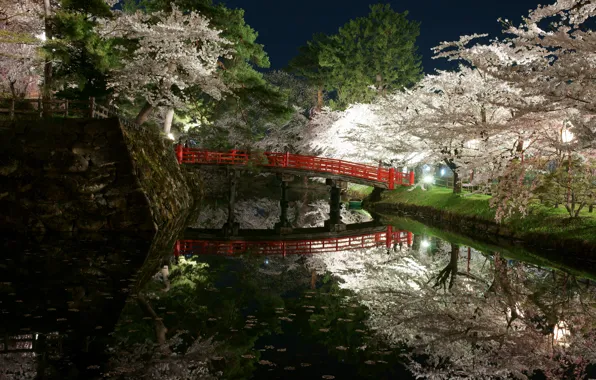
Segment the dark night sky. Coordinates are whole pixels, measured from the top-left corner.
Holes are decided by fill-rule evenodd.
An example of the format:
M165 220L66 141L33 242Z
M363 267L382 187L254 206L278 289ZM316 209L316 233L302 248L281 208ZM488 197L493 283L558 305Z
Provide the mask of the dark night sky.
M222 0L230 7L246 9L245 19L259 34L258 42L264 44L271 60L271 68L282 69L297 52L297 48L305 43L317 32L332 34L350 19L367 15L369 5L381 2L390 3L397 12L409 11L409 18L421 22L421 34L418 40L419 52L423 57L424 72L432 72L436 68L446 68L450 65L444 60L433 60L430 49L442 41L456 40L461 35L477 33L488 33L495 36L500 32L500 25L497 21L498 17L506 18L518 24L530 9L535 9L538 4L551 4L554 0L395 0L389 1L375 0Z

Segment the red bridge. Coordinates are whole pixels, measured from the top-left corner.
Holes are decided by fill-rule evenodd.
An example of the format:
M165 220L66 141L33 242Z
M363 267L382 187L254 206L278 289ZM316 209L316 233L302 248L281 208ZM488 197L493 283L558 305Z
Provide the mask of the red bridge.
M269 152L249 153L242 151L233 150L226 152L215 152L194 148L186 148L178 144L175 151L179 164L218 166L216 165L255 166L265 168L269 171L291 174L323 177L337 179L355 183L361 183L394 190L396 186L410 186L414 184L414 172L404 173L397 171L393 168L385 168L366 165L335 159L286 153L279 153Z
M394 244L403 244L412 245L412 233L398 230L394 231L390 225L385 231L352 236L335 237L312 240L292 240L290 234L286 239L272 240L257 240L253 241L241 240L180 240L176 242L174 256L187 255L223 255L228 256L246 253L262 255L291 255L296 254L305 255L334 252L358 249L380 247L384 246L389 248Z

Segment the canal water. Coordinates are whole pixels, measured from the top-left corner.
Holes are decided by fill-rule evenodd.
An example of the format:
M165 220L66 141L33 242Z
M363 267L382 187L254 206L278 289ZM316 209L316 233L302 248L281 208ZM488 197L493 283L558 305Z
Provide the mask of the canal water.
M14 238L4 235L0 263L0 379L411 379L418 378L439 379L529 378L578 379L596 378L595 369L588 364L596 359L596 293L592 263L571 268L541 259L538 252L526 252L518 248L492 246L403 219L383 221L408 239L388 242L377 237L377 244L317 253L315 243L310 254L274 254L255 248L232 255L209 255L207 251L162 252L163 269L156 273L147 273L150 242L111 235Z

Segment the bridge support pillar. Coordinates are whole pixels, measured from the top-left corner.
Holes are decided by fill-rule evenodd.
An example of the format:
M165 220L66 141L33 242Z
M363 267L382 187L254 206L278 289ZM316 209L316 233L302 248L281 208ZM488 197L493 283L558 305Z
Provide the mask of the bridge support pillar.
M333 232L339 232L347 230L347 226L341 222L341 189L338 185L337 181L329 179L327 179L326 184L331 187L330 192L330 218L325 221L325 226L328 231Z
M284 176L280 176L281 182L281 194L280 205L281 211L280 218L280 222L276 223L275 228L276 233L283 235L292 233L293 229L291 224L288 218L288 210L289 206L288 195L287 188L288 190L288 182L293 180L293 177Z
M239 223L237 223L235 218L234 211L236 199L236 194L238 178L238 171L233 170L228 173L229 187L228 212L228 221L224 224L223 229L224 236L234 236L238 235L239 229Z

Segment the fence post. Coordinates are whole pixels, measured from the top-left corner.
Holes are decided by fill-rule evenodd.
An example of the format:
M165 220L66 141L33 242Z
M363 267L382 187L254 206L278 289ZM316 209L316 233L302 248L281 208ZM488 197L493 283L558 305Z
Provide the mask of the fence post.
M395 189L395 167L394 169L393 167L389 169L389 187L388 185L389 190L391 190Z
M414 171L410 171L409 176L409 186L413 186L415 182L415 175Z
M386 237L386 248L389 249L391 248L392 236L393 235L392 226L388 226L387 228Z
M15 99L13 98L11 99L10 114L10 120L12 120L14 119L15 103Z
M288 150L284 155L283 163L283 167L287 167L289 163L289 160L290 154Z
M175 147L176 157L179 164L181 164L183 160L183 148L182 144L177 144Z
M94 118L95 110L95 99L94 97L90 97L89 100L89 116L90 118Z

